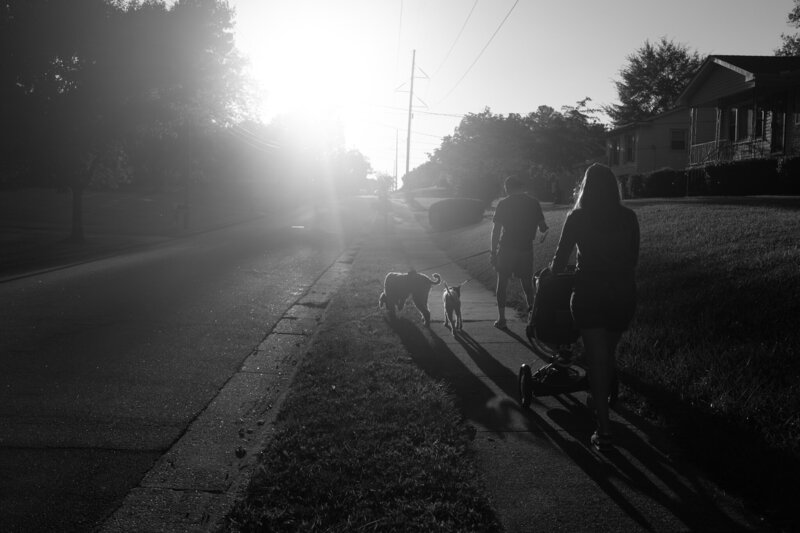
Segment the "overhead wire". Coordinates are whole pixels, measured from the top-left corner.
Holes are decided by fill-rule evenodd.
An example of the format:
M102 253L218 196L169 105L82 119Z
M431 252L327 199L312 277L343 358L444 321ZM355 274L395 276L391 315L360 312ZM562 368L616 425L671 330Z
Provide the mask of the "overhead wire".
M519 3L519 0L515 0L514 4L510 8L503 19L500 23L495 31L465 72L452 88L439 102L439 105L450 96L462 82L466 77L481 57L485 51L492 42L510 16L513 11Z
M397 47L396 51L395 74L396 75L399 69L400 53L400 49L403 26L403 14L404 4L403 0L400 0L400 12L398 22Z
M450 47L446 55L436 70L431 78L435 78L449 58L451 54L459 40L471 17L477 5L479 0L475 0L473 4L456 37Z
M416 109L412 112L417 113L428 115L443 116L457 118L462 118L465 116L462 114L442 113L422 110L421 110ZM374 104L373 107L377 107L397 111L408 112L408 108L402 108L395 106L384 105Z

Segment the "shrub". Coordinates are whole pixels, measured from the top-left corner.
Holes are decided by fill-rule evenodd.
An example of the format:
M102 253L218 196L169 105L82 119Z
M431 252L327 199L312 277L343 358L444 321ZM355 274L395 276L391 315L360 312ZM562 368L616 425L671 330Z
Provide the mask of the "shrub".
M629 187L629 180L630 176L626 174L624 175L617 176L618 186L622 199L626 199L630 198Z
M712 195L748 195L774 193L778 185L778 163L776 159L749 159L708 165L705 167L707 192Z
M448 198L434 203L430 206L428 214L430 226L436 231L444 231L478 223L482 221L486 203L481 200L469 198Z
M628 189L627 194L628 198L639 198L643 197L644 193L644 176L641 174L633 174L629 176L628 183Z
M778 165L778 181L776 194L784 194L795 195L800 194L800 157L789 157L781 160Z
M479 199L483 200L483 206L487 205L500 194L503 188L503 182L501 178L490 176L483 176L474 175L470 176L465 176L456 184L456 195L460 198L466 198Z
M706 181L707 180L705 168L700 167L697 167L686 170L687 180L687 195L704 195L708 194L707 190Z
M685 195L686 179L686 175L685 171L680 171L669 168L663 168L652 172L643 176L643 195L646 197L674 197Z

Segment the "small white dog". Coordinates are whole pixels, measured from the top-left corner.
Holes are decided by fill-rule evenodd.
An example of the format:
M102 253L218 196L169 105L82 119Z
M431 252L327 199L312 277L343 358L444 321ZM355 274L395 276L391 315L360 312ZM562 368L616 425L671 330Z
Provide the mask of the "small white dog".
M468 280L458 285L450 287L444 282L445 288L442 297L444 312L444 326L450 328L454 336L457 330L463 330L463 324L461 306L461 288Z

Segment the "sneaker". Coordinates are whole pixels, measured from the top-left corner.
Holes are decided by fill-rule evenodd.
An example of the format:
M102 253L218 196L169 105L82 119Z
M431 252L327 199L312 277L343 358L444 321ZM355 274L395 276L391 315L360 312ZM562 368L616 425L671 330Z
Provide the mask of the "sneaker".
M602 435L596 431L591 435L590 442L595 449L599 452L605 452L609 451L613 449L613 445L611 435Z
M507 324L505 319L498 319L498 320L494 322L494 327L498 328L499 329L507 329Z

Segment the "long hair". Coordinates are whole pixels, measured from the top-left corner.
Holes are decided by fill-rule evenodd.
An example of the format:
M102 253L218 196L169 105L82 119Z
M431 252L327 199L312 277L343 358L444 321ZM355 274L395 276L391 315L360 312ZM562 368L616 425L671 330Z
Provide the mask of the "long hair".
M618 183L615 175L609 167L603 164L595 163L588 167L584 175L574 209L585 209L592 217L596 217L614 213L620 205L620 196Z

